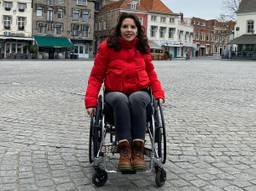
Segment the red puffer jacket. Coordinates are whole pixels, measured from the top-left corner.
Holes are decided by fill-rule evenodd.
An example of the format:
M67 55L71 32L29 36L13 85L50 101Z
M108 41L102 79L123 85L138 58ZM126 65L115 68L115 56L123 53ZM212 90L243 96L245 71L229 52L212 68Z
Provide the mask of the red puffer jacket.
M164 98L164 92L158 79L152 63L151 54L143 54L139 52L136 48L137 39L133 40L132 42L128 42L120 38L118 43L121 43L121 51L116 51L113 49L108 47L106 41L102 42L99 47L89 79L85 97L85 104L86 108L95 107L97 103L97 99L102 83L104 82L105 89L108 91L119 91L128 94L149 87L151 87L153 94L156 99Z

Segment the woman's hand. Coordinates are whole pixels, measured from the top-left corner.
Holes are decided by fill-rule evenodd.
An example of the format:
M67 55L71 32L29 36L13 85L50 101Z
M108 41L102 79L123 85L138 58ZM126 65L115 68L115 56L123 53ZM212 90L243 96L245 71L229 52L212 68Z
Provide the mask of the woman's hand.
M161 104L165 103L165 99L160 98L159 100L158 98L159 103Z
M88 108L86 109L89 116L91 117L96 115L96 108Z

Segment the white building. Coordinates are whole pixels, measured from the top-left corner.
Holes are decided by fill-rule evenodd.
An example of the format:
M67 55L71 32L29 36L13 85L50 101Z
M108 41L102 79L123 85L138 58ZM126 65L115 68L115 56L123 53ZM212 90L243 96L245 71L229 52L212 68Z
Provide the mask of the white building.
M32 40L32 0L15 0L11 1L7 0L0 0L0 24L1 22L0 29L0 58L20 58L25 56L28 52L28 45L31 44Z
M230 43L237 45L235 50L236 56L240 57L256 59L256 35L255 31L256 17L256 0L242 0L239 6L239 8L237 12L237 20L235 28L234 35L235 39Z
M184 19L182 14L178 14L172 13L168 14L154 13L148 13L148 20L147 35L150 41L154 42L165 49L172 57L179 58L185 57L187 52L192 56L194 51L193 38L193 27L190 23L190 19Z

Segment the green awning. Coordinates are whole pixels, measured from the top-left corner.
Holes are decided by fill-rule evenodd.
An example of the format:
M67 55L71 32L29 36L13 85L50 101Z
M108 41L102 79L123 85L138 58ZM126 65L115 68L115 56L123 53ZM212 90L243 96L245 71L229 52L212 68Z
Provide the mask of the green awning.
M52 48L74 48L74 46L72 42L67 38L63 37L44 36L33 36L36 42L39 47Z

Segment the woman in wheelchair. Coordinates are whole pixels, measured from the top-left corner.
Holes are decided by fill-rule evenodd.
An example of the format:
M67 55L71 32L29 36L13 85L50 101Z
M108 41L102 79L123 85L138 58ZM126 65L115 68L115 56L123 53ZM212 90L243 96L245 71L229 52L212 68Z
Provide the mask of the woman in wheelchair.
M149 93L145 91L148 87L151 88L153 96L162 102L164 101L165 95L153 66L149 45L143 29L139 20L134 14L123 13L119 18L116 26L109 37L99 45L94 64L88 82L85 98L85 106L89 115L95 115L98 95L103 82L105 89L105 102L112 109L114 118L114 124L116 128L116 133L120 155L118 166L120 171L128 171L132 169L139 170L145 169L144 152L144 146L146 122L146 108L151 100Z

